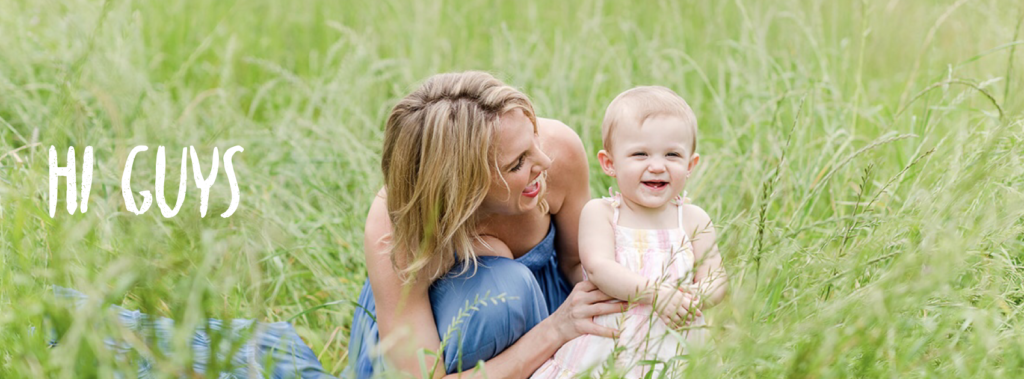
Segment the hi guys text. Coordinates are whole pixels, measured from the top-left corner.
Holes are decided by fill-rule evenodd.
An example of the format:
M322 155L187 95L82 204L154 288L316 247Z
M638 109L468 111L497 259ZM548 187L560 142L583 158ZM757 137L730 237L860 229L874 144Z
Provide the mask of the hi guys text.
M174 217L179 211L185 198L186 192L188 157L191 157L193 175L196 185L200 190L200 217L205 217L208 206L209 191L218 176L220 155L218 149L214 146L209 174L204 178L195 147L183 148L179 186L175 205L172 209L167 203L164 194L165 168L166 159L164 146L158 146L156 159L155 198L162 215L166 218ZM76 182L77 176L74 147L68 147L66 165L62 167L58 165L58 156L56 148L51 145L49 151L49 214L52 219L55 215L58 193L58 177L65 177L67 182L67 193L66 202L68 212L73 215L78 207ZM137 207L131 187L131 175L133 163L137 154L148 150L148 146L142 145L133 148L129 154L121 178L122 193L127 210L137 215L147 213L154 198L148 190L138 191L143 200L141 207ZM245 150L240 146L233 146L225 151L223 156L224 166L230 186L231 197L229 208L220 216L224 218L230 217L237 209L239 202L239 190L231 159L234 154ZM80 212L86 213L88 208L88 200L91 188L93 167L93 146L86 146L83 156Z

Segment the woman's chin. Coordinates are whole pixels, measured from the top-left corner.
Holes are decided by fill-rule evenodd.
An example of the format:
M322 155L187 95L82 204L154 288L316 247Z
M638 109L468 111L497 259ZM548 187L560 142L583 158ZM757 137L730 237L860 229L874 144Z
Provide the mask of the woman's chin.
M534 210L539 205L539 201L537 197L530 198L524 196L525 202L520 203L519 209L520 213L525 213Z

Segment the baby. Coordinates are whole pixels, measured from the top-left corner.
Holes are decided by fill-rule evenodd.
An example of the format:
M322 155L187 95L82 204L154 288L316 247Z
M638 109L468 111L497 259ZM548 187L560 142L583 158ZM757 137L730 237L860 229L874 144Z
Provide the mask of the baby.
M707 335L701 310L719 302L724 295L727 283L716 243L715 231L706 212L680 195L700 158L696 152L697 121L688 104L674 92L664 87L650 86L633 88L617 96L608 107L602 126L603 149L597 154L602 170L616 179L620 193L608 198L590 200L581 212L579 249L585 276L609 296L632 303L624 313L595 317L596 324L620 330L617 339L586 335L571 340L533 374L535 378L565 378L587 373L599 377L608 359L614 356L614 367L628 378L643 378L651 371L676 370L684 360L671 358L687 354L688 346L701 343Z

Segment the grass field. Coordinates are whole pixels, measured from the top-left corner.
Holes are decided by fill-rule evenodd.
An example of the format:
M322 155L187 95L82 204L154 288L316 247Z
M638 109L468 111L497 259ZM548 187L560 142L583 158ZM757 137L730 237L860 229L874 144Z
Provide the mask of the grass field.
M362 228L369 201L381 184L379 160L384 119L394 103L432 73L473 69L486 70L528 93L541 116L559 119L579 131L592 158L600 146L599 124L606 104L620 91L639 84L668 85L687 99L699 118L702 164L687 191L716 221L725 266L730 273L730 298L707 313L715 341L692 358L686 377L1017 377L1024 368L1024 115L1024 7L1018 1L647 1L515 2L281 1L44 1L0 0L0 377L110 377L113 370L135 372L102 345L104 336L123 335L102 304L113 304L179 320L173 346L186 346L192 329L205 317L292 321L330 373L339 374L345 364L353 303L363 282ZM213 148L244 147L232 160L242 194L237 213L221 219L231 196L222 163L205 218L199 217L199 194L190 169L187 196L177 217L164 218L155 204L142 216L126 211L120 177L129 152L139 144L150 148L135 159L131 180L133 191L154 190L156 148L168 148L167 199L176 199L181 148L194 145L207 175ZM94 148L96 164L87 213L66 213L62 178L56 217L48 216L48 148L54 145L63 166L68 147ZM78 289L94 299L71 319L57 310L48 288L53 284ZM155 372L176 377L190 367L188 354L155 357ZM591 186L596 197L614 183L592 161ZM63 330L61 344L49 349L45 330Z

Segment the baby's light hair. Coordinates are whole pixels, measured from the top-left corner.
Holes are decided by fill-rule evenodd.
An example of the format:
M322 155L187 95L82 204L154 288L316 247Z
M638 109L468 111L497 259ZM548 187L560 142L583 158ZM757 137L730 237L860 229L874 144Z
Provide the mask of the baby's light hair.
M697 124L696 117L691 109L684 99L670 89L660 86L639 86L621 93L609 104L602 125L602 140L604 150L611 152L612 145L611 132L622 125L639 127L649 118L659 116L672 116L681 118L687 128L691 130L692 141L690 154L696 153L697 143Z

